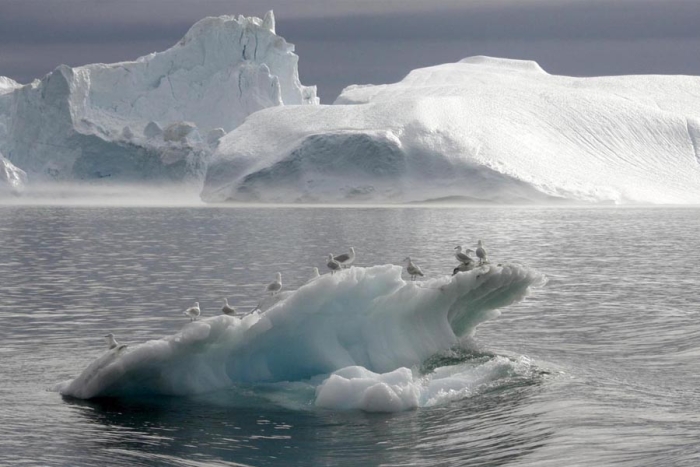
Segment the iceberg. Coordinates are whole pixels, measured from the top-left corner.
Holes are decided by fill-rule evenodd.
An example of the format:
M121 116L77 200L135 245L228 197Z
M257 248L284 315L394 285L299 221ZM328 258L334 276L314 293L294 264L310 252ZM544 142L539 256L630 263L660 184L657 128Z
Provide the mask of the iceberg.
M473 336L479 324L500 314L499 309L524 299L532 287L544 284L545 277L533 269L514 263L499 265L486 265L470 271L418 282L407 282L402 279L402 267L394 265L356 267L321 276L296 290L269 297L261 305L261 310L241 317L221 315L186 323L180 331L171 336L130 346L125 351L109 350L96 359L76 378L56 385L55 390L66 396L84 399L103 397L126 397L142 395L195 395L223 389L242 383L300 382L323 377L344 368L363 367L359 370L347 369L333 376L324 389L320 388L317 406L333 407L344 383L338 378L351 379L358 376L392 386L390 393L361 382L352 383L379 396L394 394L411 379L409 368L419 365L437 353L451 348L467 336ZM414 407L418 400L426 399L409 387L404 390L397 401L389 403L388 411ZM381 401L367 407L371 410L382 410ZM450 380L442 378L439 388L446 389Z
M0 149L9 161L23 168L34 181L81 181L110 180L133 183L138 182L191 180L201 183L209 156L222 131L229 132L255 111L272 106L318 104L315 87L303 87L299 81L294 46L275 33L273 13L269 12L264 18L224 16L206 18L196 23L179 42L168 50L141 57L134 61L109 64L94 64L72 68L64 65L31 84L21 85L7 78L0 78Z
M264 109L250 116L243 124L222 138L207 168L202 197L207 202L248 201L271 202L416 202L436 200L455 200L479 202L539 202L562 200L590 203L635 203L700 204L700 76L625 76L582 78L547 74L536 62L476 56L452 63L413 70L401 82L383 85L350 86L344 90L333 105Z

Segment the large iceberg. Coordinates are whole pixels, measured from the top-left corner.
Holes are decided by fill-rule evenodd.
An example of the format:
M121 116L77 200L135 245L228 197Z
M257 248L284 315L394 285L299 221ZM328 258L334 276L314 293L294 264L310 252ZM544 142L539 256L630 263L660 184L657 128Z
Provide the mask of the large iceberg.
M245 123L223 138L208 167L202 196L205 201L321 202L405 202L452 199L491 202L566 200L593 202L700 203L700 76L627 76L584 78L549 75L534 62L474 56L458 62L414 70L399 83L385 85L351 86L345 89L333 105L298 108L270 108L251 115Z
M94 64L73 68L63 65L41 79L23 86L7 78L0 78L0 150L9 161L26 171L33 180L85 180L106 179L130 182L201 180L210 154L222 135L236 127L250 114L263 108L288 104L318 104L315 87L303 87L299 81L294 47L276 34L273 14L269 12L264 18L223 16L206 18L196 23L178 43L166 51L145 56L134 61L111 64Z
M74 379L60 383L54 388L63 395L86 399L98 397L159 394L176 395L193 395L228 388L237 383L271 383L285 381L298 382L325 375L347 367L362 366L361 392L388 394L367 381L378 378L380 384L394 383L389 393L395 393L397 385L405 385L407 368L419 365L434 354L451 348L465 336L473 335L479 323L499 315L500 308L522 300L533 286L542 285L545 277L531 269L515 263L500 265L488 265L452 276L441 277L419 282L407 282L402 279L402 267L386 264L369 268L353 267L332 275L326 274L293 291L270 297L261 304L261 310L242 317L221 315L188 323L175 335L122 349L107 350ZM320 389L318 406L334 407L339 391L344 391L341 377L350 378L358 371L346 370L333 377L330 385ZM417 399L407 393L403 403L390 405L389 410L399 410L415 406ZM397 371L400 377L376 375Z

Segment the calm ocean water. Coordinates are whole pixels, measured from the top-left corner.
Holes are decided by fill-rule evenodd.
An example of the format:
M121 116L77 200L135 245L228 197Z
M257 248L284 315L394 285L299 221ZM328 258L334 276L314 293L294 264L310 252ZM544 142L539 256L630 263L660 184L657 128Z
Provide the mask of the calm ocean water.
M544 208L524 207L464 208L174 208L4 207L0 208L0 465L174 465L193 466L392 465L635 466L700 465L700 210L676 208ZM252 307L276 271L281 271L289 289L304 284L314 266L322 267L329 252L339 253L355 245L359 266L396 263L410 254L429 276L449 274L454 266L453 249L456 244L472 245L483 238L494 261L518 261L544 272L550 281L522 303L503 310L503 315L480 326L474 340L462 349L427 362L431 368L454 363L476 364L500 358L528 362L533 371L438 405L392 414L324 410L313 407L313 393L293 385L242 386L211 395L93 402L65 399L50 389L56 383L76 376L104 350L103 334L110 331L131 345L176 333L187 320L179 313L197 299L205 316L218 313L222 296L239 307Z

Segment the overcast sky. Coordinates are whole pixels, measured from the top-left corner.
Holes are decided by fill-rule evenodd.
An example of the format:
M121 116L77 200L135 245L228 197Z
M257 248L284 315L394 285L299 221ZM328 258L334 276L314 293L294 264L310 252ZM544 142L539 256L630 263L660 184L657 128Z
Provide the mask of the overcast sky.
M700 75L700 0L269 0L0 0L0 74L25 83L42 76L62 63L74 66L97 62L111 62L134 59L145 54L166 49L179 40L194 22L206 16L226 14L263 15L267 9L274 9L277 22L277 33L296 45L302 84L317 84L322 102L331 103L343 88L350 84L397 82L412 69L457 60L474 54L536 60L549 73L583 76L646 73Z

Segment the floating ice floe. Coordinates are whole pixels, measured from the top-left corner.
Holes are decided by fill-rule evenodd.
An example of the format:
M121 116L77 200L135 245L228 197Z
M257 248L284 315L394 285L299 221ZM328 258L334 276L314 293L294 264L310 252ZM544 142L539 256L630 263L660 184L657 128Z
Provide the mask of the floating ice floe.
M151 394L194 395L226 388L238 383L300 381L329 374L347 367L360 366L372 373L398 373L380 378L379 382L389 384L408 376L403 369L419 365L432 355L450 348L463 338L474 334L479 324L500 314L500 308L522 300L533 286L543 285L544 277L539 273L518 263L499 266L488 265L464 273L416 282L403 281L401 267L392 265L343 269L333 274L325 274L295 290L274 295L255 312L241 317L220 314L188 323L173 336L138 344L132 343L120 356L102 355L75 379L58 384L55 389L65 395L84 399L108 396L125 396ZM413 398L409 392L398 395L401 407L410 406ZM320 405L332 405L331 398L320 398ZM337 375L349 379L346 371Z

